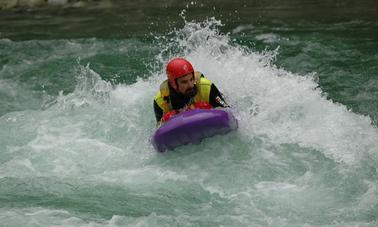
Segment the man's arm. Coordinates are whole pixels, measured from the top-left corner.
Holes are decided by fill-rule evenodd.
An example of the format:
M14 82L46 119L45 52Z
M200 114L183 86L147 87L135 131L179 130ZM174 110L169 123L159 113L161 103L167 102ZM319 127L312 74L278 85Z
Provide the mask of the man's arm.
M214 108L219 107L229 107L229 106L225 101L222 95L215 85L213 84L211 85L209 101L210 103Z
M158 105L154 99L153 107L154 105L154 110L156 121L159 123L161 120L163 116L163 111Z

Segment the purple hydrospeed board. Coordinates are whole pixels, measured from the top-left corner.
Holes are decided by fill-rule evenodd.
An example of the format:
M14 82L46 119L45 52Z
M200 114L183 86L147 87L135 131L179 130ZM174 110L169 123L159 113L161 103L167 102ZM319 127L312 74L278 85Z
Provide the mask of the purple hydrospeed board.
M178 114L173 117L167 122L157 129L152 139L152 143L155 149L160 152L173 149L178 146L191 143L196 144L200 143L203 138L209 137L220 134L224 134L232 130L237 129L238 125L237 121L230 111L227 109L195 109Z

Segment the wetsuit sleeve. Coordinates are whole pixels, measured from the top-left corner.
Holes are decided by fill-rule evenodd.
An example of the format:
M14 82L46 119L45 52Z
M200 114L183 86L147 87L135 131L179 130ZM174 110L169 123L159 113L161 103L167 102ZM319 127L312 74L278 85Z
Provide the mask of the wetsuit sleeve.
M211 87L210 91L210 95L209 99L210 103L214 108L217 107L229 107L229 106L225 101L222 95L214 84L212 84Z
M159 122L163 116L163 111L158 105L154 99L154 102L153 102L155 117L157 122Z

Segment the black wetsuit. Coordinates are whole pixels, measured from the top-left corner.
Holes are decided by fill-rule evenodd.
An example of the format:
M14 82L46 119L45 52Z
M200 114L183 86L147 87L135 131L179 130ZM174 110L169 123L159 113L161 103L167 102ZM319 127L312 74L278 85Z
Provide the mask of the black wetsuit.
M169 91L170 89L170 94L168 98L170 100L165 100L168 102L170 101L173 108L173 109L177 110L182 108L189 104L194 96L195 94L192 96L186 96L182 94L175 91L168 83ZM209 103L215 108L216 107L229 107L227 103L225 102L223 97L222 95L214 84L211 84L209 99ZM159 122L163 116L163 111L158 105L154 99L153 105L154 107L155 116L158 123Z

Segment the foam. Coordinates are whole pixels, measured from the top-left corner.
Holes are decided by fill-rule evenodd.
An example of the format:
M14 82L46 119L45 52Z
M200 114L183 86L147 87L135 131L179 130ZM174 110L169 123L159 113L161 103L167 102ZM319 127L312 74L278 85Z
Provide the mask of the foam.
M0 208L0 221L2 225L9 226L53 226L51 225L58 226L103 226L102 222L97 222L99 223L84 220L67 211L63 210L51 209L47 209L39 207L31 207L33 208L8 209Z
M175 31L166 47L156 58L157 63L163 65L172 57L180 55L192 61L195 69L201 71L212 80L225 95L240 123L238 132L206 140L200 144L185 146L163 155L156 153L148 141L155 129L155 121L152 108L152 99L165 75L163 67L156 70L146 79L138 79L135 83L115 85L105 81L89 66L79 66L75 90L68 94L60 93L56 100L40 110L8 113L0 118L1 137L0 142L1 159L0 178L6 182L32 181L19 186L21 190L36 182L37 191L46 184L58 182L45 191L65 192L58 187L73 183L72 188L84 189L97 186L105 190L95 193L109 200L112 192L126 188L133 192L129 195L138 198L156 193L155 186L168 194L157 194L157 202L151 205L153 209L165 211L159 214L152 212L140 217L131 217L116 215L106 220L100 218L93 221L65 211L40 208L21 209L0 208L2 221L11 225L26 225L32 223L42 225L61 224L66 226L127 225L189 225L193 223L213 223L220 220L229 225L298 226L317 224L320 220L306 220L313 212L311 208L335 207L340 214L325 214L316 209L315 214L329 219L346 216L355 204L363 223L346 221L348 225L362 225L369 221L363 216L376 206L376 182L364 172L364 159L369 157L371 166L377 166L377 129L371 125L369 118L352 112L343 105L327 100L312 75L298 75L276 67L272 62L278 51L256 53L231 42L227 35L220 34L216 28L221 22L211 19L202 23L187 22L184 28ZM350 164L360 167L358 175L367 180L366 191L351 192L352 178L341 179L351 171ZM336 190L359 197L339 202L335 196ZM172 211L171 204L176 204L175 196L186 196L181 204ZM324 198L310 207L306 204L314 198ZM347 171L342 173L337 166L346 164ZM71 189L65 196L77 196L76 191ZM335 178L325 176L329 170ZM145 214L143 209L136 207L136 211ZM329 184L330 179L336 180L336 184ZM347 203L354 203L346 208L342 207ZM207 213L203 216L197 216L198 212ZM164 39L159 45L166 45ZM345 188L337 188L346 183ZM43 196L46 192L36 193ZM285 145L292 145L285 150Z
M315 78L311 75L297 75L279 68L272 64L275 54L274 52L253 53L242 47L231 43L227 35L218 35L212 26L219 25L219 21L209 21L198 30L199 24L188 23L177 37L184 37L177 42L188 52L186 57L192 62L197 70L201 71L217 84L220 89L225 93L230 103L239 113L241 129L245 134L254 135L266 135L272 143L279 144L292 143L320 150L327 156L338 162L353 164L368 155L376 159L378 152L378 130L372 125L369 117L353 113L344 106L327 99L319 88Z

